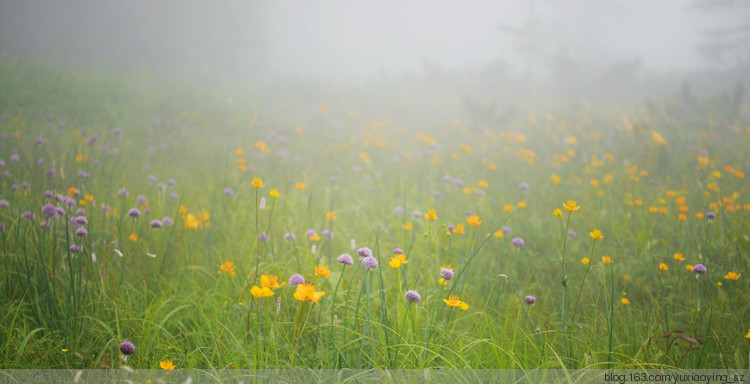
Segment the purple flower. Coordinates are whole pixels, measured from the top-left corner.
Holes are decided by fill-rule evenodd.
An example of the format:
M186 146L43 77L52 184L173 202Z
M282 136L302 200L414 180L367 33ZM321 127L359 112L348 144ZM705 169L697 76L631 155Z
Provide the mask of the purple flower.
M22 189L27 190L29 189L30 185L28 182L23 182L21 186Z
M149 175L148 177L148 181L151 183L155 182L156 180L156 176L154 175Z
M57 217L58 213L56 208L53 204L48 204L42 207L42 212L45 217L49 219L53 219Z
M63 203L68 206L72 207L77 205L76 200L68 196L67 196L63 199Z
M706 213L705 217L710 220L712 220L716 218L718 216L712 211L710 211Z
M223 191L223 193L227 196L231 197L234 196L235 191L231 188L225 188Z
M54 178L56 176L56 172L54 168L50 168L48 172L48 174L49 176Z
M19 155L17 153L13 153L10 157L10 160L16 162L18 162L20 159Z
M447 230L451 233L453 233L456 227L455 225L449 225L447 228Z
M294 233L289 232L285 234L284 237L285 240L292 241L296 239L296 235L295 237Z
M161 228L163 224L162 223L160 220L156 219L152 220L149 225L151 226L149 227L156 229Z
M0 208L7 208L9 207L9 203L6 199L2 199L1 201L0 199Z
M125 355L130 355L135 353L135 348L134 344L128 341L125 341L120 344L120 351Z
M14 183L11 187L11 189L15 192L19 190L19 186L15 184Z
M138 195L136 198L136 202L140 205L145 205L147 202L147 200L145 196L143 195Z
M512 244L517 247L519 248L524 247L525 243L523 239L519 237L516 237L512 239Z
M131 208L128 212L128 216L133 218L137 218L140 217L141 213L137 208Z
M87 218L83 216L78 216L73 219L74 223L78 226L83 226L88 224Z
M163 226L171 226L174 224L174 220L169 216L166 216L162 218L161 222Z
M510 235L512 233L512 229L509 227L505 226L501 228L501 229L504 235Z
M400 206L398 206L394 208L393 213L397 215L403 214L404 212L404 208Z
M526 182L522 182L519 184L519 188L524 191L529 189L529 185Z
M416 210L412 212L412 216L415 218L420 218L422 217L422 213L418 210Z
M364 247L357 249L357 254L361 257L372 257L372 252L369 248L365 247Z
M464 185L464 183L462 179L457 178L452 181L455 186L459 187L463 187Z
M442 192L440 190L435 190L437 191L434 191L433 196L435 199L436 197L436 199L441 197L442 196Z
M576 232L572 230L568 230L567 235L572 238L576 238L577 237L577 233Z
M421 296L420 295L417 291L413 290L408 290L405 294L405 298L406 300L415 304L419 302L421 300Z
M95 134L94 134L85 141L85 144L89 146L90 146L96 143L99 139L99 135Z
M401 255L405 254L403 250L404 249L398 248L394 248L393 250L393 254L399 254Z
M176 186L176 180L174 179L168 179L167 184L167 185L172 186Z
M46 221L42 221L41 223L40 221L40 227L45 229L49 229L51 227L51 223L50 223Z
M704 265L700 264L696 264L695 266L694 264L693 270L696 274L696 278L697 277L706 273L707 272L707 268Z
M78 245L74 244L71 244L69 248L70 252L76 253L82 250L82 247Z
M122 136L122 129L119 127L117 127L113 129L112 132L113 135L118 137Z
M345 265L351 265L353 264L353 260L351 256L350 255L345 253L346 254L341 254L337 259L338 262Z
M54 198L54 192L51 190L46 190L43 195L46 198Z
M64 216L65 214L65 209L62 207L58 207L56 208L59 216Z
M175 192L171 192L169 195L169 197L173 200L177 200L178 198L178 194Z
M363 265L369 270L378 267L378 262L376 258L372 256L368 256L363 259L362 260L362 265Z
M263 241L261 242L266 242L268 238L266 233L265 233L262 232L257 235L258 240Z
M100 210L105 213L109 212L110 211L110 207L108 205L104 204L103 203L100 207Z
M308 229L305 233L305 237L309 238L313 236L317 235L317 233L316 231L312 229Z
M440 271L440 275L445 281L449 281L453 279L454 277L454 271L448 268L445 268Z
M80 237L84 237L88 235L88 233L86 229L82 227L79 227L75 232L76 235Z
M157 185L157 189L160 190L160 191L165 189L165 185L162 183L158 183Z
M294 286L299 284L303 284L305 281L304 277L302 275L298 274L294 274L289 278L288 283L290 286Z
M31 211L27 211L23 213L23 217L29 220L35 219L34 218L35 216Z
M531 305L535 303L536 302L536 298L535 297L531 295L526 295L528 296L525 296L524 300L527 304Z
M123 188L118 191L118 196L125 198L129 196L129 195L128 191L124 188Z
M326 229L322 231L321 235L326 238L333 239L334 235L334 233L327 229Z

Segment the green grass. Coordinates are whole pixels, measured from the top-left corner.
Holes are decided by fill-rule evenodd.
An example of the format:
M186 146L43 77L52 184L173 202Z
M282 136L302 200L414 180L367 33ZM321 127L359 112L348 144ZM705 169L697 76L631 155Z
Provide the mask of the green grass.
M10 205L0 209L2 320L0 361L4 368L116 368L123 364L118 346L125 339L136 344L136 354L126 361L131 367L158 369L162 361L172 360L177 368L473 368L477 369L628 368L672 367L693 368L745 367L748 350L748 228L750 205L744 171L749 163L750 122L729 120L707 100L698 113L678 120L660 110L651 115L612 109L529 111L511 126L476 128L460 122L461 111L433 100L439 116L413 116L397 106L373 110L356 91L322 100L300 97L271 101L258 94L228 102L218 89L140 77L116 77L102 70L93 74L30 63L6 62L1 65L0 156L4 163L0 194ZM271 297L254 298L249 291L266 274L284 280L298 272L324 293L318 303L296 301L295 288L283 284ZM43 197L46 190L67 197L72 187L81 194L50 229L40 228L45 203L65 208L64 202ZM344 268L335 259L346 252L359 264L359 247L370 247L380 266L368 272L357 264ZM389 266L392 248L403 248L408 262L396 269ZM442 287L438 275L443 264L453 265L455 278ZM71 217L86 216L88 236L79 237ZM577 200L581 211L552 215L568 200ZM148 222L170 216L175 225L152 230ZM698 279L685 265L705 264L709 272ZM421 294L421 302L411 305L402 295L411 288ZM469 306L465 311L444 304L452 294ZM477 228L466 223L468 211L482 218ZM314 276L315 265L330 267L330 276ZM448 233L447 225L464 224L465 234ZM605 237L594 244L588 233L599 228ZM225 261L234 262L235 276L220 270ZM427 209L436 209L436 221L424 220ZM135 220L126 214L136 206L143 214ZM315 229L320 239L305 238L307 229ZM263 189L250 186L255 177L263 179ZM516 235L524 240L522 249L511 245ZM533 307L523 302L527 294L537 297ZM729 271L743 274L736 281L724 277ZM717 212L713 221L696 213ZM91 146L85 142L96 133L100 139ZM138 205L137 195L145 196L148 204ZM33 221L22 217L27 210L35 214ZM73 243L84 248L81 252L69 251ZM578 236L564 236L568 225ZM262 196L267 209L257 209Z

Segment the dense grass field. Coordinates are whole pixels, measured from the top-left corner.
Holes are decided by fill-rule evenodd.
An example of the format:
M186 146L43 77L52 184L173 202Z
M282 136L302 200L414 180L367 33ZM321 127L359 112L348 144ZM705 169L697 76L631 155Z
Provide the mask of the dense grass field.
M508 123L479 126L469 124L449 95L425 110L388 102L368 103L368 95L351 92L316 98L265 99L262 95L233 99L194 84L168 88L142 74L120 79L31 64L4 64L0 69L0 298L0 368L117 368L125 364L136 369L235 368L654 368L747 368L750 345L750 282L747 270L750 247L750 199L745 172L750 164L750 122L746 105L735 115L725 103L711 99L661 99L648 110L635 106L595 107L585 102L549 110L529 108Z

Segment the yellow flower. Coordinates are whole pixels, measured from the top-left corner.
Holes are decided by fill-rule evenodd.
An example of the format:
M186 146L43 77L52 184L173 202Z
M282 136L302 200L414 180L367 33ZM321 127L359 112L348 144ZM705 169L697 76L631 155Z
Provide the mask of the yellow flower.
M580 209L580 205L578 205L576 201L570 200L568 200L563 206L565 210L570 211L572 212L577 211Z
M454 227L453 233L458 234L465 234L464 225L461 223L457 223L455 229Z
M404 254L395 254L393 258L392 256L390 263L389 261L389 265L393 268L397 268L404 264L408 263Z
M625 305L628 305L630 303L628 299L626 298L621 298L621 303Z
M94 196L91 194L85 194L84 198L85 200L90 202L94 200Z
M603 263L608 264L612 263L613 262L611 257L609 256L603 256L602 259Z
M668 266L664 263L660 263L658 267L659 269L663 271L667 271L668 270Z
M745 338L750 339L750 329L748 329L748 331L746 335L745 334Z
M694 267L692 266L694 265L688 264L685 266L686 270L691 271L693 271Z
M504 232L503 234L502 230L498 230L494 232L494 236L498 238L503 238L504 236Z
M514 208L514 205L509 203L505 205L504 204L503 210L507 212L511 212Z
M178 212L182 215L186 214L188 211L186 207L182 205L181 205L178 210Z
M447 285L447 283L444 278L440 278L439 280L439 284L443 285L443 286Z
M262 287L262 288L255 285L251 288L251 293L254 297L259 298L269 297L274 295L274 292L268 287Z
M433 209L429 209L427 213L425 214L424 215L425 219L429 221L435 221L437 217L436 215L436 211Z
M485 180L481 180L477 182L478 186L479 186L486 189L489 185L487 181Z
M468 304L465 303L459 300L459 297L454 295L450 295L448 299L443 299L447 306L456 307L462 310L464 310L468 309Z
M238 148L235 150L235 154L238 156L240 156L244 154L244 150L242 148Z
M581 263L584 265L590 264L588 263L590 262L589 258L585 257L581 259Z
M225 261L221 266L221 271L228 272L229 272L231 277L235 277L234 263L231 261Z
M311 301L315 303L319 302L320 297L322 297L325 293L321 291L315 291L315 286L310 283L305 283L301 284L298 284L296 290L294 294L295 299L299 301Z
M68 196L73 197L77 193L77 189L74 187L70 187L68 190Z
M303 182L299 182L295 184L295 188L299 190L303 190L307 187L306 186Z
M556 208L553 212L553 216L556 217L562 217L562 210L558 208Z
M135 233L131 233L130 237L129 235L129 240L135 242L138 240L138 235Z
M336 220L336 216L335 212L331 211L327 211L329 212L326 212L326 218L330 220Z
M78 163L82 163L84 159L84 156L82 155L77 155L75 159L76 162Z
M254 177L251 183L251 186L255 188L260 188L264 187L262 179L256 177L255 179Z
M164 370L170 371L176 368L171 360L166 360L168 361L161 361L160 363L160 367Z
M309 240L314 241L318 241L322 238L317 234L312 234L314 235L309 236Z
M269 191L269 195L272 197L276 198L280 196L280 191L279 193L278 189L272 189Z
M321 276L326 277L330 276L330 272L331 273L329 268L323 265L316 265L314 274L317 276Z
M521 201L517 203L517 206L522 209L526 208L527 207L527 203L525 201Z
M674 253L674 258L678 261L684 261L685 259L683 255L684 254L678 253Z
M471 215L470 217L466 219L467 223L471 226L478 227L482 222L478 215Z
M402 228L407 231L409 231L413 229L413 227L411 223L410 222L406 222L406 223L402 225Z
M602 239L604 238L601 232L602 231L598 229L594 229L591 233L590 231L590 236L591 238L596 240L598 239Z
M724 277L726 278L724 279L736 280L734 281L738 280L741 275L741 272L740 274L733 272L729 271L731 272L727 272L727 273Z
M278 276L272 275L262 275L261 278L261 286L273 289L277 289L287 283L285 282L279 283L278 280Z
M452 265L448 264L444 264L440 267L441 271L443 269L448 269L453 270L453 269Z

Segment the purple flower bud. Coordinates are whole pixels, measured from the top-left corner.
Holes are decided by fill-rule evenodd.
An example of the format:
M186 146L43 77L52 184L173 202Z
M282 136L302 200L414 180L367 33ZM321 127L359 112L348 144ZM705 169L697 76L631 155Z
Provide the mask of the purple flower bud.
M295 286L299 284L303 284L305 281L304 277L302 275L298 274L294 274L289 278L288 283L291 286Z
M128 341L125 341L120 344L120 351L125 355L130 355L135 353L135 348L134 344Z
M128 191L124 188L123 188L118 191L118 196L125 198L129 196L129 195Z
M145 196L143 195L138 195L136 198L136 202L140 205L145 205L147 202L147 200Z
M54 205L50 204L48 204L43 207L42 208L42 212L45 217L49 219L53 219L57 217L58 214L57 209Z
M536 298L535 297L531 295L526 295L528 296L525 296L524 300L527 304L531 305L535 303L536 302Z
M171 192L169 195L169 197L173 200L177 200L178 198L178 194L175 192Z
M397 215L403 214L404 213L404 209L405 208L398 206L394 208L393 213Z
M296 239L296 235L295 237L294 233L289 232L285 234L284 237L285 240L292 241Z
M81 227L75 231L75 234L80 237L86 237L88 234L87 230L85 228Z
M227 196L231 197L234 196L235 191L231 188L225 188L223 191L223 193Z
M351 265L353 264L353 260L351 256L350 255L345 253L346 254L341 254L337 259L338 262L345 265Z
M399 248L394 248L393 250L393 254L398 254L403 255L404 253L403 249Z
M156 180L156 176L154 175L149 175L148 177L148 181L151 183L155 182Z
M519 185L519 188L524 191L529 189L529 185L525 182L521 182Z
M505 226L501 228L501 229L504 235L510 235L512 233L512 229L509 227Z
M162 222L159 220L155 219L151 221L149 225L150 225L151 228L157 229L162 227Z
M524 247L525 243L523 239L519 237L516 237L512 239L512 244L517 247L519 248Z
M718 216L712 211L710 211L706 213L705 217L710 220L712 220L716 218Z
M362 260L362 265L363 265L369 270L378 267L378 262L376 258L372 256L368 256L363 259Z
M35 216L31 211L27 211L23 213L23 217L29 220L35 219L34 218Z
M9 203L6 199L2 199L1 201L0 199L0 208L7 208L9 207Z
M693 270L696 274L696 276L704 274L707 272L707 268L704 265L700 264L696 264L693 268Z
M161 222L164 227L171 226L174 224L174 220L169 216L166 216L161 219Z
M266 233L265 233L262 232L257 235L258 240L263 241L261 242L266 242L268 238Z
M454 271L448 268L445 268L440 271L440 275L445 281L449 281L453 279L454 277Z
M75 199L66 196L63 200L63 203L68 206L72 207L77 205Z
M408 290L405 294L405 298L406 300L415 304L419 302L421 300L421 296L420 295L417 291L413 290Z
M357 250L357 254L361 257L370 257L373 255L371 250L370 249L366 247L362 247Z
M137 208L131 208L128 212L128 216L133 218L137 218L140 217L141 213Z
M83 216L78 216L73 219L74 223L78 226L83 226L88 224L87 218Z

